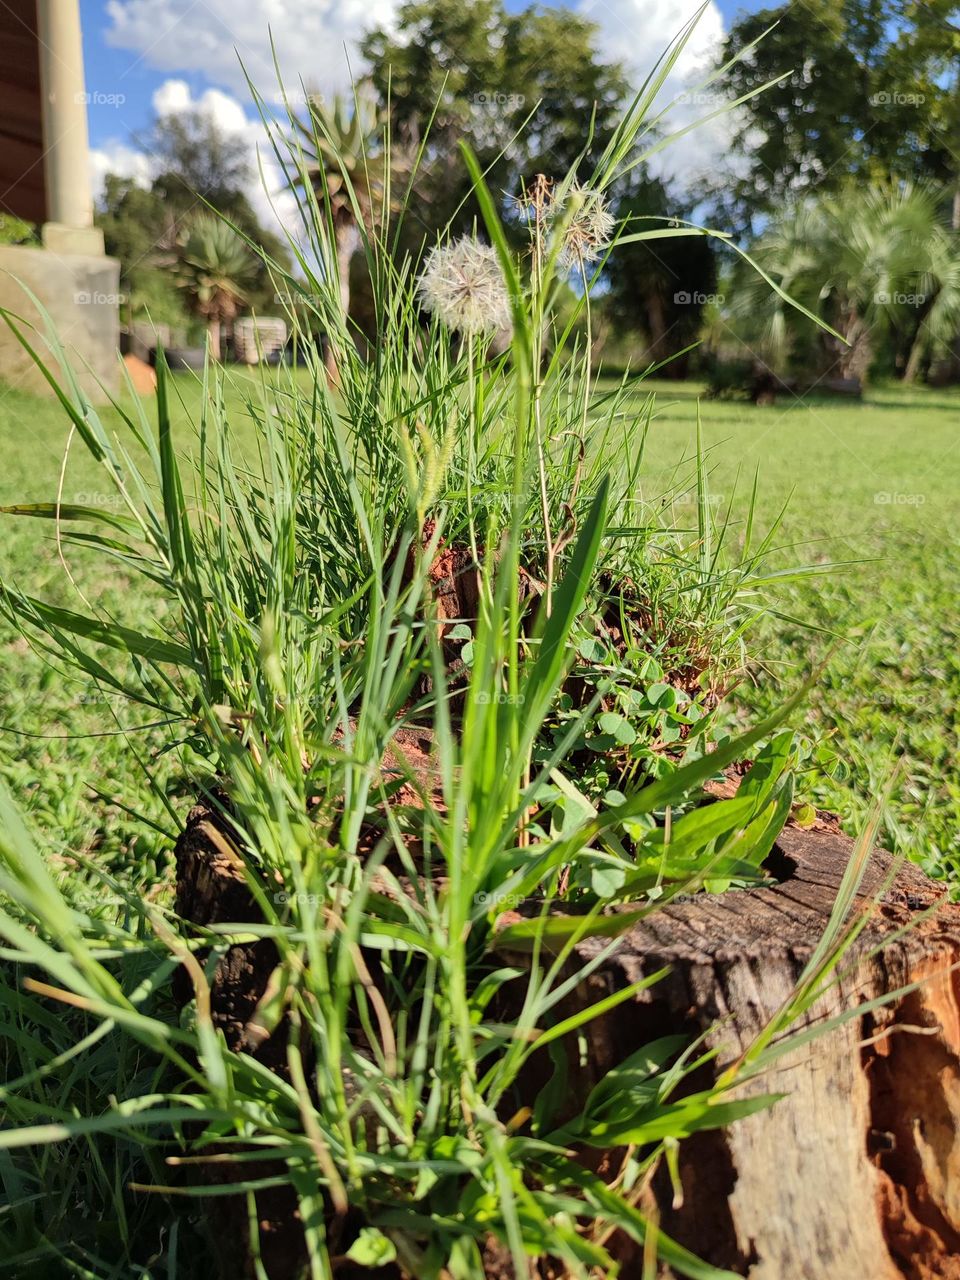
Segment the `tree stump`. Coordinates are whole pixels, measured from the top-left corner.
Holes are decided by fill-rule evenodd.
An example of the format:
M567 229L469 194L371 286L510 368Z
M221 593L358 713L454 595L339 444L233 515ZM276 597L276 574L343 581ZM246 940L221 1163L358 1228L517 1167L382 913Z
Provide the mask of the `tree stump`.
M960 907L947 901L945 890L913 866L903 865L844 965L849 974L820 1000L808 1019L816 1022L916 983L920 985L881 1008L858 1013L843 1026L781 1058L774 1074L745 1088L788 1095L773 1107L720 1132L696 1135L681 1146L682 1205L676 1207L666 1178L655 1178L652 1190L664 1230L706 1260L754 1280L934 1280L960 1280L960 1008L957 967L960 962ZM572 1075L571 1106L581 1105L591 1085L638 1048L658 1036L684 1030L722 1046L718 1072L744 1049L787 999L826 927L853 844L832 823L820 821L815 831L786 828L770 862L780 881L772 887L696 897L667 906L622 937L615 951L558 1017L667 965L671 973L631 1004L590 1025L589 1058ZM196 809L178 845L178 904L182 917L197 922L250 918L241 872L206 810ZM213 1014L233 1048L241 1044L275 958L258 943L227 953L213 985ZM269 1280L294 1276L282 1259L300 1261L297 1222L269 1220L263 1222L277 1246ZM876 852L863 885L861 906L874 899L892 865L888 854ZM630 1241L616 1243L624 1280L641 1275L641 1261ZM579 949L582 960L606 943L587 940ZM275 1056L269 1040L254 1052L267 1063ZM246 1275L234 1252L228 1274Z
M681 1146L683 1205L676 1209L666 1177L653 1186L663 1229L707 1261L755 1280L934 1280L960 1280L960 987L960 908L916 867L905 864L842 968L850 974L823 996L807 1018L814 1023L919 982L916 989L872 1012L864 1012L779 1060L775 1072L745 1090L787 1094L777 1105L719 1132L696 1135ZM595 1027L580 1093L641 1045L670 1030L710 1031L709 1042L723 1045L717 1072L738 1055L782 1005L824 932L853 844L832 825L820 822L820 831L787 827L778 842L780 881L775 887L696 898L666 907L627 935L577 999L588 1002L669 964L669 976ZM864 881L862 906L875 896L892 864L889 854L876 852ZM622 1276L640 1273L627 1250ZM602 944L581 946L584 956Z

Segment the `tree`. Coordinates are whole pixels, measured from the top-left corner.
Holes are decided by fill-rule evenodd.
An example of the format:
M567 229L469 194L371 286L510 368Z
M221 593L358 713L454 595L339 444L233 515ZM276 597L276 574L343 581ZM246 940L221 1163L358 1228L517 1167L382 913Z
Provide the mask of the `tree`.
M919 283L912 310L905 308L907 324L899 323L899 315L893 318L894 329L907 337L903 374L905 381L916 381L924 368L937 358L954 353L956 336L960 329L960 248L954 228L951 234L943 225L935 224L924 227L916 241L918 253L914 272Z
M219 360L221 356L221 332L223 324L232 322L246 298L246 289L255 272L256 260L244 241L226 222L209 215L200 215L195 220L183 249L180 272L181 282L197 312L207 323L211 357Z
M141 149L153 159L157 172L156 183L179 208L195 205L199 197L221 211L232 205L237 195L247 190L254 179L247 142L243 137L226 131L209 112L194 108L185 108L155 118L148 132L140 141Z
M942 194L931 186L887 183L866 187L851 183L835 194L797 203L772 222L752 249L756 260L784 291L841 335L842 342L823 332L780 299L754 271L743 271L733 292L734 306L749 336L771 360L781 366L791 359L813 366L824 377L835 369L842 377L866 377L882 337L891 337L904 352L907 375L916 377L924 358L946 349L960 319L960 256L955 238L942 217Z
M746 169L735 190L735 202L745 219L770 212L808 192L837 190L853 175L872 181L890 178L948 180L958 172L955 124L958 118L957 61L960 33L947 19L958 7L941 0L807 0L742 16L730 30L723 56L744 55L728 72L727 86L733 99L779 77L784 77L742 107L734 143ZM759 37L776 22L776 30L765 39Z
M923 83L918 83L914 92L922 92L929 123L929 135L924 167L935 178L952 187L951 221L954 230L960 229L960 15L960 7L952 0L925 0L909 5L910 21L888 52L888 65L892 82L906 84L917 67L923 69ZM908 146L914 143L914 137L907 132L902 142Z
M615 246L609 258L610 317L624 328L645 335L649 360L661 362L692 345L698 338L705 307L715 298L717 283L716 259L707 236L634 242ZM671 217L687 217L689 212L674 205L660 180L644 175L632 184L632 189L617 202L617 216L627 221L629 231L653 230L666 226Z
M141 186L136 180L111 174L106 177L97 220L103 232L106 252L120 261L120 287L124 297L123 308L129 324L147 315L154 324L168 325L175 331L182 329L188 320L182 294L172 273L179 254L177 219L158 191Z
M382 116L373 97L361 89L350 102L338 94L328 106L319 96L310 98L307 120L293 116L294 133L293 146L303 156L303 174L314 190L321 208L327 212L331 222L342 312L346 318L350 311L350 268L353 257L361 243L361 224L371 233L380 214L386 187L386 167L391 161L384 149ZM328 370L334 373L332 347L327 345ZM294 180L294 187L302 187L303 175Z
M227 219L267 256L286 268L291 264L287 244L279 233L263 225L248 195L261 181L252 164L247 141L226 130L207 113L193 108L158 117L148 136L149 151L160 166L151 188L161 196L168 220L178 227L181 240L188 231L197 210L210 206ZM276 289L267 266L258 258L247 290L250 306L262 307L272 305Z
M611 137L627 87L622 69L601 59L595 47L596 26L570 9L530 7L510 14L501 0L405 0L390 28L372 30L360 45L382 105L388 107L395 136L425 143L424 163L417 178L413 231L429 242L437 229L451 223L454 232L467 230L479 216L456 144L461 137L468 141L482 162L492 191L517 194L521 180L565 172L585 150L596 155Z
M182 291L176 286L175 271L198 214L209 203L267 256L289 268L289 254L282 236L262 225L247 193L259 179L253 172L245 141L229 134L205 113L188 110L159 117L141 143L160 170L147 186L133 179L108 174L96 216L103 231L107 252L120 260L122 287L130 320L148 314L154 322L182 325L185 318ZM273 305L276 289L268 268L260 258L251 254L251 271L243 294L249 305L264 308Z

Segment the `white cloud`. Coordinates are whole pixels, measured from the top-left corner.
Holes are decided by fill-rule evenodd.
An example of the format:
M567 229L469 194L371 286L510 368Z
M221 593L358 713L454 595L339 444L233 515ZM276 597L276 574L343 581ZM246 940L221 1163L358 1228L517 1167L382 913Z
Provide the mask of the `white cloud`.
M171 79L164 82L153 95L152 104L157 115L161 117L187 110L199 110L213 119L224 134L242 139L249 150L252 171L256 176L249 191L250 199L265 226L274 227L281 223L295 230L299 229L295 196L285 188L262 123L259 118L249 119L237 98L212 87L194 98L187 83L179 79ZM134 178L146 185L157 171L152 158L122 142L108 142L91 151L92 178L95 198L101 194L105 175L110 172ZM259 169L261 161L267 188L260 182Z
M251 125L240 102L226 93L214 88L207 89L194 100L186 80L172 79L163 83L153 94L152 105L159 118L189 110L198 110L211 117L223 132L230 135L248 133Z
M359 37L376 24L390 26L401 0L108 0L108 43L131 52L130 74L140 61L163 71L200 74L206 82L230 90L208 89L195 100L227 129L252 130L241 105L251 99L239 59L268 103L277 102L278 87L270 45L271 35L284 82L294 93L300 81L327 93L346 84L350 69L360 69ZM571 0L580 13L598 25L600 52L627 65L632 82L638 86L669 43L700 6L700 0ZM689 89L707 74L721 48L725 32L723 18L715 0L710 0L662 89L658 107L680 95L660 129L672 133L711 113L718 103L690 97ZM652 159L652 171L694 193L704 177L728 165L732 122L728 115L693 130ZM181 109L193 102L186 80L168 80L154 98L158 111Z
M149 181L151 174L151 166L149 158L139 151L123 142L109 141L99 147L90 150L91 181L94 197L98 199L102 192L106 175L111 174L133 178L144 185Z
M599 25L599 46L607 57L625 62L633 84L640 86L662 53L701 6L698 0L580 0L577 11ZM713 84L709 90L697 94L696 87L715 68L725 35L723 17L716 3L711 0L690 36L662 88L654 109L656 113L672 104L658 128L661 135L674 133L709 115L721 105L722 83ZM733 118L725 114L690 131L651 158L650 167L653 172L694 195L702 179L728 167Z
M601 49L611 58L625 62L644 78L665 49L700 7L698 0L582 0L577 8L581 14L599 25ZM670 84L683 87L691 76L709 66L724 37L723 19L718 6L711 0L692 32L670 75Z
M107 42L130 52L160 71L200 73L207 80L232 90L246 100L249 94L241 63L260 92L271 100L278 89L270 43L271 35L285 84L296 87L301 79L326 91L347 84L349 72L346 49L355 68L358 61L356 46L361 35L375 25L390 24L400 0L201 0L108 0L106 9L111 24L107 31Z

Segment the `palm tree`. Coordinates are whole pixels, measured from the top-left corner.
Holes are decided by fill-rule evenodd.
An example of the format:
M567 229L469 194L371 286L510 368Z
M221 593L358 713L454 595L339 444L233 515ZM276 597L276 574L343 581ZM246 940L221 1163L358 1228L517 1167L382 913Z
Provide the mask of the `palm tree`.
M945 344L956 331L960 302L960 261L955 238L941 215L941 194L929 185L887 184L864 188L851 186L830 197L789 208L763 232L753 251L757 261L785 292L838 332L844 341L820 334L830 365L846 378L863 378L869 369L878 335L891 331L908 335L910 347L906 376L916 376L922 357L938 344ZM802 339L811 337L812 330L761 278L744 276L734 295L734 310L754 325L764 355L779 366Z
M291 116L295 131L293 145L300 158L300 171L290 185L299 190L309 181L321 207L327 212L332 228L341 313L345 324L350 308L350 264L361 243L362 232L371 234L382 215L390 162L383 142L384 116L370 92L358 91L350 101L337 94L329 105L318 97L310 97L308 119ZM328 342L327 351L328 368L335 373L333 350Z
M918 264L918 286L912 338L904 373L904 381L915 381L923 366L939 355L954 352L960 327L960 249L955 228L940 225L936 235L931 235L923 241L924 258Z
M246 299L245 291L255 271L256 259L241 236L225 222L211 215L202 214L193 221L181 253L180 282L190 296L195 310L207 323L211 356L219 361L221 354L221 334L223 323L231 323Z

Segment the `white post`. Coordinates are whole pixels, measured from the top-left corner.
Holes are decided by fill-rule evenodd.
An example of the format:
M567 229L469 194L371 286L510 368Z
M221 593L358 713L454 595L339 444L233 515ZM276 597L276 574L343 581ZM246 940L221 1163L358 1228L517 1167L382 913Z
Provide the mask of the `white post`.
M90 183L87 114L79 4L78 0L37 0L41 84L45 181L48 220L42 230L43 244L57 253L99 255L104 253L102 233L93 226L93 203Z

